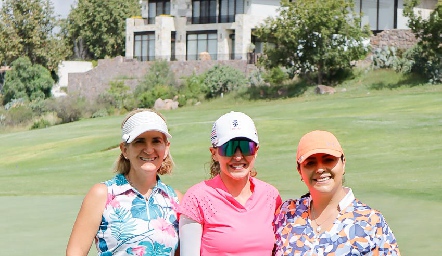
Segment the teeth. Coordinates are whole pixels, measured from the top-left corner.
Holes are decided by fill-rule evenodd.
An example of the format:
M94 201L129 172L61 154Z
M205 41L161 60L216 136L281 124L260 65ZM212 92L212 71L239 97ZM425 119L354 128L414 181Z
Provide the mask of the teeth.
M146 161L152 161L156 158L146 158L140 157L141 160Z
M324 177L316 180L319 182L325 181L330 179L330 177Z
M241 169L245 166L243 165L233 165L231 166L235 169Z

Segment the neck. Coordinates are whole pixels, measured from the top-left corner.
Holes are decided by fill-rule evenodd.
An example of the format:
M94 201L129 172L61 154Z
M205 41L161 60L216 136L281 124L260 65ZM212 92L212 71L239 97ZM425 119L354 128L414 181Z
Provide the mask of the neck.
M157 181L156 179L156 175L143 176L143 177L138 176L135 172L128 172L130 173L126 174L126 178L131 186L135 188L139 192L144 195L148 194L152 188L156 186Z
M244 196L248 195L250 198L251 192L250 181L248 176L242 179L237 180L230 177L225 177L221 172L220 176L229 193L234 197Z
M343 187L342 187L337 190L332 192L333 193L321 193L317 192L315 193L311 193L312 201L311 209L312 208L314 208L315 213L317 216L321 215L323 211L327 211L330 209L337 209L341 200L345 197L346 193Z

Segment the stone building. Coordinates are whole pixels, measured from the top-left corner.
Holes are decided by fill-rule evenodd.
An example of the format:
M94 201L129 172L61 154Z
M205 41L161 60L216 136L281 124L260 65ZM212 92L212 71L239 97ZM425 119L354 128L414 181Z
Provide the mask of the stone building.
M250 52L261 53L263 49L263 43L253 36L253 31L265 18L277 15L281 0L141 0L142 16L126 19L126 39L125 58L146 61L157 59L176 60L199 60L201 56L210 55L211 60L245 60L251 57ZM355 0L355 9L363 14L361 26L368 24L375 35L382 31L395 29L402 30L407 30L407 19L402 15L404 0ZM437 4L437 0L422 0L416 11L421 11L425 18ZM409 36L403 36L404 40L409 40Z

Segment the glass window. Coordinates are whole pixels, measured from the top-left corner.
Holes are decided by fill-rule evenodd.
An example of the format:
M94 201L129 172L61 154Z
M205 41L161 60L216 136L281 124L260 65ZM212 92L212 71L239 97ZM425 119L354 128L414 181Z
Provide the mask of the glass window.
M155 22L155 17L160 15L163 14L170 14L170 0L164 1L166 0L149 0L148 7L148 24L154 24Z
M235 16L237 14L244 14L244 0L221 0L220 3L220 18L219 16L220 23L227 23L234 22Z
M217 5L216 0L195 0L193 1L192 2L192 23L195 24L199 24L216 23L216 11Z
M138 33L134 35L134 58L135 58L141 61L145 61L154 60L155 58L155 36L154 32L149 32L147 33Z
M216 31L211 31L209 32L205 32L189 33L187 36L187 60L198 60L200 52L208 52L210 55L212 60L217 60L217 35Z
M395 17L397 17L397 12L398 0L360 0L356 2L355 8L363 14L361 22L362 27L367 24L369 25L371 30L377 31L380 30L393 29L397 27L395 20Z

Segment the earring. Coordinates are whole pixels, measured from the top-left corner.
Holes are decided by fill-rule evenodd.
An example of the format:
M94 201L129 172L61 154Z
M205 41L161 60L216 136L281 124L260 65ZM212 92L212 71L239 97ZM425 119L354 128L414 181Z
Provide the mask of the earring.
M304 182L303 178L301 177L300 181L301 179L301 182Z

